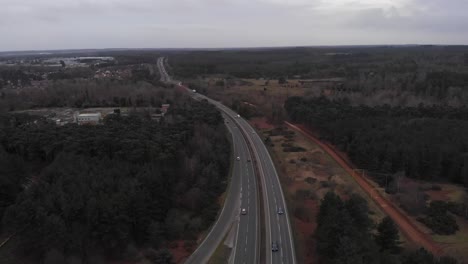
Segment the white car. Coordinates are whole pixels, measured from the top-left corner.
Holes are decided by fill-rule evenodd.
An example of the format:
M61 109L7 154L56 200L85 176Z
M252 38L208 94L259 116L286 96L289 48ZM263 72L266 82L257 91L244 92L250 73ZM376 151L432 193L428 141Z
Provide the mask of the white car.
M238 162L239 160L240 162L240 157L239 156L236 158Z
M240 115L238 113L237 117L240 118Z
M247 213L246 209L244 208L241 209L241 214L244 215L248 214Z

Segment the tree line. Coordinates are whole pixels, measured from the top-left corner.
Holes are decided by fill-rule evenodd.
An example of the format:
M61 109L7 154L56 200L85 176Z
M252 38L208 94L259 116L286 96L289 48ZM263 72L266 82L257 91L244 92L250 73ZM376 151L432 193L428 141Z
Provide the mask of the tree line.
M121 80L95 79L97 80L72 79L74 80L59 80L51 83L46 87L42 89L34 88L24 88L14 93L2 93L0 97L0 110L3 109L13 111L33 108L54 107L71 107L75 108L98 107L159 107L165 103L169 103L173 100L171 98L181 97L172 90L166 89L162 86L145 81Z
M352 105L346 100L331 100L324 97L310 98L291 97L285 102L285 107L291 119L296 122L301 122L318 130L322 138L334 144L340 149L346 152L354 163L360 168L374 172L394 174L402 172L407 176L416 179L438 181L446 181L468 185L468 136L466 132L468 128L468 108L455 108L444 106L393 107L386 105L371 107L362 105L356 106Z
M369 263L378 264L454 264L458 263L454 258L446 256L439 258L435 257L423 248L415 251L404 251L400 246L400 242L398 230L394 222L388 217L383 218L379 224L375 225L369 215L370 212L366 201L358 195L353 194L348 200L343 201L339 196L332 192L328 192L321 201L320 210L317 216L317 228L315 234L317 241L317 251L319 255L321 263L328 264L365 264Z
M160 249L149 254L149 259L154 259L154 263L171 263L170 253L165 249L170 241L178 239L195 239L197 234L208 227L216 217L218 210L217 198L226 187L230 150L221 116L217 110L207 102L195 102L184 99L171 107L165 118L159 123L144 115L134 114L128 117L113 115L106 117L103 126L79 126L72 124L59 127L45 121L25 115L2 115L0 119L0 213L3 219L2 231L6 233L17 232L20 242L19 253L37 260L43 260L57 255L61 258L74 257L86 262L96 255L102 255L114 259L122 259L131 247Z

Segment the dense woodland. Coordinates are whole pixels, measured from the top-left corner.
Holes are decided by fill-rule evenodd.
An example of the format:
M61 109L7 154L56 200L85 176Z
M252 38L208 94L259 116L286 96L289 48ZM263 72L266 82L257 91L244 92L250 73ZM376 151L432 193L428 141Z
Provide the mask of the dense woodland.
M189 53L171 54L169 58L175 75L185 78L191 79L214 74L242 78L260 78L284 81L288 79L308 79L341 78L342 81L328 84L327 88L333 91L333 96L339 98L347 98L356 104L376 105L385 103L395 106L416 106L421 103L426 104L449 104L455 106L465 105L468 101L468 47L464 46L387 46L365 47L353 46L355 47L310 47L263 49L225 50L217 51L194 51ZM310 88L308 92L321 92Z
M3 219L2 232L10 234L17 232L17 237L20 241L19 254L29 256L34 259L58 259L73 258L87 261L97 255L118 259L126 258L138 248L152 248L160 250L148 252L147 258L157 263L171 263L170 253L165 249L170 241L178 239L195 239L195 235L209 226L214 220L218 211L217 197L225 190L230 151L221 116L215 108L206 102L195 102L182 98L173 104L162 123L151 121L147 116L135 114L127 117L116 115L108 116L102 126L79 126L72 124L59 127L42 120L25 115L2 115L0 119L0 213Z
M399 236L397 227L389 217L386 217L376 226L369 217L369 209L366 201L361 197L357 195L352 195L348 200L344 201L334 193L330 192L325 195L320 206L320 211L317 217L317 229L315 234L317 241L317 251L320 257L321 263L328 264L365 264L369 263L378 264L456 264L457 260L446 256L438 258L423 249L405 252L400 246Z
M132 78L127 80L103 79L84 79L80 78L62 79L51 81L43 88L29 87L23 88L13 92L11 91L0 92L0 110L9 111L21 110L34 108L55 107L71 107L75 108L98 107L160 107L160 104L172 101L172 98L181 96L175 94L174 90L163 84L156 80L157 77L149 74L147 70L143 69L134 69Z
M291 97L286 101L285 108L293 121L307 124L319 131L321 137L331 142L347 153L352 160L358 167L374 172L393 173L404 172L406 176L417 179L448 181L468 185L468 125L468 109L439 106L399 107L391 107L387 105L371 107L365 106L353 106L347 100L333 101L323 97L310 99L295 97Z
M362 105L353 107L348 100L331 100L325 97L309 98L291 97L286 102L285 107L292 121L303 123L317 131L321 138L332 143L340 149L347 153L353 163L359 168L367 170L369 175L375 179L388 193L399 193L400 189L398 182L400 178L406 176L414 179L432 182L451 182L468 186L468 117L468 109L445 106L394 107L386 105L370 107ZM426 214L417 218L437 234L446 235L454 234L459 228L453 215L468 218L466 203L433 201L427 206L425 196L408 199L404 194L399 199L403 208L412 215Z

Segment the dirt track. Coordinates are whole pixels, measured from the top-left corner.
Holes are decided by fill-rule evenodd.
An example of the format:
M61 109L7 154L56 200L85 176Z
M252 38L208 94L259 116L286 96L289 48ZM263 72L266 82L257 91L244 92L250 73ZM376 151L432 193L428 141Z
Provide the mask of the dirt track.
M295 125L288 122L284 123L289 127L300 132L313 141L318 145L340 164L356 181L361 187L376 203L385 213L391 217L400 228L400 230L405 236L409 240L425 248L434 254L439 256L443 254L442 248L437 245L429 236L418 229L405 214L400 211L389 201L384 197L363 177L355 172L352 165L350 164L337 153L334 148L320 141L311 133L307 129L300 125Z

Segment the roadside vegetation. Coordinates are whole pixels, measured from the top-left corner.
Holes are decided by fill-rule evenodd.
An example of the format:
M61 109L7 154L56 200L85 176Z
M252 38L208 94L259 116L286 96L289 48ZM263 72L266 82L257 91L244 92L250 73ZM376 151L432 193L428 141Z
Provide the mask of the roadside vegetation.
M325 162L319 151L313 151L296 137L280 131L274 135L284 120L291 120L305 125L324 141L334 145L343 157L350 159L363 175L368 176L374 186L409 215L415 225L425 233L430 234L448 254L452 254L461 260L466 261L466 244L468 201L465 188L468 181L466 158L467 139L465 134L468 112L465 106L468 102L468 48L461 46L410 46L406 47L343 47L202 51L171 55L170 60L174 73L184 79L186 83L231 107L264 133L265 138L283 171L284 185L289 191L290 204L301 204L303 208L293 208L297 237L301 237L301 246L316 248L314 239L302 238L305 230L315 230L314 216L317 212L324 190L329 188L346 200L352 192L346 191L352 184L340 181L347 178L331 172L327 178L321 179ZM423 252L417 251L417 258L428 260ZM383 219L372 214L372 220L377 222ZM414 246L403 242L403 248Z
M119 111L107 115L101 125L93 126L70 124L59 126L47 118L4 111L0 112L0 211L2 240L13 235L5 247L0 248L0 262L11 263L130 263L174 263L182 261L195 248L198 236L214 222L219 210L218 199L227 186L230 150L221 114L208 102L196 102L176 91L159 83L159 78L150 63L157 60L148 54L114 54L119 63L77 69L64 67L51 74L52 67L47 67L49 72L41 87L33 86L35 80L12 83L8 74L0 67L2 82L0 105L2 110L18 110L40 108L67 108L106 107L134 109L121 115ZM152 119L150 113L162 104L170 104L169 109L159 121ZM18 66L14 71L31 73L37 71Z
M403 251L400 245L398 232L398 228L389 217L382 218L382 221L375 226L369 216L369 211L366 201L361 197L357 195L353 195L348 199L344 201L337 195L329 191L321 201L320 211L317 217L317 228L316 232L317 244L317 251L320 256L320 263L337 263L363 263L407 264L454 264L458 263L456 259L446 256L440 257L434 256L423 248L413 251Z
M207 103L186 101L173 107L171 114L161 123L137 114L126 117L115 115L107 117L104 125L95 127L71 125L59 127L41 120L33 122L31 117L10 115L2 116L2 127L0 135L1 171L2 207L0 212L3 217L2 231L11 234L16 233L21 242L20 251L34 259L47 259L51 254L62 259L73 257L85 262L98 255L116 259L141 257L139 249L148 248L152 259L167 252L159 250L167 247L170 241L181 239L195 240L198 233L206 228L214 221L218 211L217 197L224 191L229 161L228 145L221 116L215 108ZM152 254L151 248L159 249Z
M468 111L464 108L458 108L438 106L400 107L378 106L380 107L354 106L345 100L339 101L332 101L324 97L307 99L295 97L291 97L286 102L285 107L293 121L307 124L317 130L323 139L330 142L348 154L351 160L360 168L365 168L370 176L390 194L398 194L400 190L400 178L404 177L433 182L450 182L467 186L468 180L468 164L465 158L468 139L466 135ZM462 202L432 201L426 207L425 202L429 197L422 196L419 211L417 205L405 207L410 214L425 214L418 219L437 234L446 235L454 234L459 228L454 215L466 218L466 204Z

